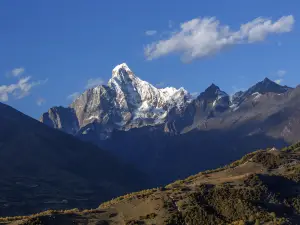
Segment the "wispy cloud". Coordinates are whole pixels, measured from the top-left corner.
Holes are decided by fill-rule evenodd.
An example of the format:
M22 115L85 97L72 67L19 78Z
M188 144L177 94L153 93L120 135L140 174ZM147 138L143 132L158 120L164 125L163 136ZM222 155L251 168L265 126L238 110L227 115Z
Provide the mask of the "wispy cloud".
M278 70L277 73L278 76L281 77L285 76L287 72L288 71L282 70Z
M145 35L150 36L152 36L156 34L158 32L155 30L147 30L145 33Z
M8 85L1 85L0 88L0 101L1 101L5 102L9 100L9 96L11 95L15 97L16 99L20 99L30 94L31 89L36 86L44 84L47 82L47 78L46 80L35 81L31 81L31 77L29 76L23 78L22 79L21 77L17 83Z
M241 25L237 31L233 31L228 25L221 25L221 22L214 17L208 18L196 18L181 24L180 26L180 30L172 33L168 39L160 40L147 45L144 50L145 55L148 60L150 60L173 53L179 53L182 57L182 61L189 61L215 54L228 47L239 44L251 44L256 42L260 42L266 39L268 35L273 34L286 33L292 31L295 20L293 16L289 15L290 16L284 16L274 22L270 19L260 17Z
M36 100L36 104L39 106L43 106L41 105L45 104L46 100L43 98L39 98Z
M91 88L92 88L96 86L104 84L104 80L101 78L93 78L89 79L86 86L84 87L88 89Z
M80 93L79 92L75 92L67 96L67 100L72 100L73 101L77 99L80 95Z
M15 68L8 72L7 74L8 78L9 76L18 77L24 74L25 70L25 68L21 67L17 67L19 68Z

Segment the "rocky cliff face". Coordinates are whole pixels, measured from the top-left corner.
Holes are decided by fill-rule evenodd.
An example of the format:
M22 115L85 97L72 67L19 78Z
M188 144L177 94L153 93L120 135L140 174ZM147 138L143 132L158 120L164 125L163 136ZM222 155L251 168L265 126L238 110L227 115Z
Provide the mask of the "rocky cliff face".
M289 97L289 93L293 93L293 88L279 85L265 77L264 80L254 85L244 92L240 91L231 96L220 90L220 88L213 84L204 91L194 100L179 112L175 110L170 114L166 123L167 129L165 129L174 133L185 133L195 129L205 130L212 129L225 129L244 123L251 123L258 120L258 118L265 119L274 113L284 108L284 104L288 105L293 104L294 100L292 101Z
M291 90L291 88L286 86L282 86L274 82L267 78L266 78L262 81L261 81L254 85L244 92L240 91L233 95L232 102L232 108L235 109L235 107L239 106L242 102L252 96L260 96L267 93L275 93L279 94L287 92L289 90Z
M54 107L49 109L48 112L44 113L41 118L41 121L45 124L53 128L58 129L70 134L75 135L79 129L79 124L75 112L72 108L66 108L59 106L61 107Z
M205 121L217 113L221 113L229 109L231 104L229 95L223 91L217 86L213 84L210 86L195 99L184 107L179 110L177 108L173 108L168 115L168 118L165 125L165 131L177 134L182 132L198 120Z

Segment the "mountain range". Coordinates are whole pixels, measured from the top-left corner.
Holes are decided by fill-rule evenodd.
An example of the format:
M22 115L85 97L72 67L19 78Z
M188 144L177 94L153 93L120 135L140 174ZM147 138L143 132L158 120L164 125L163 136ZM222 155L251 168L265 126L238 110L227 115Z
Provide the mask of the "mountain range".
M82 94L68 107L53 107L41 116L41 122L51 127L73 135L81 140L94 143L100 147L109 151L127 163L131 163L154 179L157 184L165 184L173 180L182 178L202 170L209 169L229 163L254 150L271 146L282 147L297 142L300 138L300 87L293 88L279 85L267 78L251 87L247 90L238 92L231 96L213 84L195 98L183 88L178 89L170 87L160 89L137 77L127 65L123 63L115 67L112 72L112 76L107 85L101 85L87 90Z
M21 215L39 212L45 209L94 208L100 203L120 195L145 188L161 186L203 171L228 164L253 151L270 147L281 148L297 142L300 138L300 86L293 88L279 85L267 78L244 91L229 95L214 84L195 97L183 88L158 88L137 77L126 64L122 64L113 69L112 76L107 85L101 85L87 90L68 107L53 107L43 114L39 122L0 102L0 216Z

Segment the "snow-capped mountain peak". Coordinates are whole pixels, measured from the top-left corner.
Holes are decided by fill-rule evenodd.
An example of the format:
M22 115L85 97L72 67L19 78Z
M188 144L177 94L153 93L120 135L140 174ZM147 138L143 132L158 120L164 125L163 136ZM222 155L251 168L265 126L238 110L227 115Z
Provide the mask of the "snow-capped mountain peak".
M101 85L87 90L82 94L62 113L62 110L44 114L41 120L47 122L50 126L61 129L73 134L78 133L86 136L92 130L98 130L100 136L104 139L108 137L112 129L129 129L133 127L137 127L160 124L165 121L169 111L173 108L180 108L190 101L190 94L183 88L177 89L173 87L168 87L161 89L155 87L148 82L141 79L135 75L125 62L116 66L112 71L112 76L107 85ZM74 118L72 121L67 120L68 116ZM63 123L59 122L63 119Z
M126 63L123 63L118 65L112 70L112 74L113 78L115 76L117 76L124 73L124 72L130 75L134 74L132 72Z
M126 113L127 119L129 114L131 119L132 120L153 119L157 121L158 119L160 120L164 119L168 110L172 107L177 106L179 107L185 103L189 95L187 91L182 88L178 89L171 87L160 89L155 87L146 81L142 80L133 73L127 65L128 64L123 63L115 67L113 70L112 78L109 80L108 85L116 94L115 101L115 107Z

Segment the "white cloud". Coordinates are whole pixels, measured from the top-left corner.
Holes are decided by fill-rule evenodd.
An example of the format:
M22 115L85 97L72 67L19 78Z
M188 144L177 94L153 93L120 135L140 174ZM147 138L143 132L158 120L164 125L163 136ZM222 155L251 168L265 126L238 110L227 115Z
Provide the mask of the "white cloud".
M280 84L283 82L283 79L279 79L275 80L275 83Z
M22 67L18 68L14 68L10 73L11 76L17 77L21 75L25 72L25 69Z
M9 95L13 95L15 98L20 99L30 94L31 89L36 86L43 84L47 82L47 78L46 80L36 81L32 81L31 83L31 77L29 76L27 77L22 78L15 84L5 85L1 85L0 88L0 101L2 101L4 102L9 100Z
M43 106L41 105L45 104L46 100L43 98L39 98L36 100L36 104L39 106Z
M104 82L102 78L92 78L88 80L86 87L87 89L92 88L99 85L102 85Z
M168 27L171 29L173 26L173 22L174 21L170 20L168 22Z
M79 92L75 92L73 93L68 96L67 97L68 100L72 100L73 101L77 99L80 95L80 93Z
M281 70L277 71L277 73L278 77L282 77L286 75L287 71L283 70Z
M227 47L239 44L249 44L265 40L268 35L274 33L274 34L290 32L292 30L295 21L293 15L288 16L285 16L274 22L272 20L260 17L240 26L240 27L237 31L233 31L228 25L221 25L220 21L213 17L209 18L198 18L185 22L180 25L180 31L173 32L168 39L157 41L147 45L144 50L146 58L150 60L172 53L178 53L182 55L182 61L191 61L195 59L211 55L219 52Z
M156 34L158 32L155 30L149 30L145 32L145 35L150 36L152 36Z

